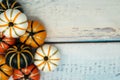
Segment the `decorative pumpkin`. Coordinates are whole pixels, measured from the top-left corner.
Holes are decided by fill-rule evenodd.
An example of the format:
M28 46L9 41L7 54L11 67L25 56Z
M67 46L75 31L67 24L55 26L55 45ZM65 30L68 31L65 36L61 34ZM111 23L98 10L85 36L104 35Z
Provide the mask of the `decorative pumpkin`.
M15 80L39 80L40 78L40 73L37 67L33 64L25 68L21 69L14 69L13 78Z
M12 75L13 71L13 69L6 64L5 61L5 57L2 55L0 55L0 80L8 80L11 75Z
M28 66L32 63L33 63L33 54L31 52L31 48L28 46L20 44L21 45L18 44L16 45L15 45L9 48L6 53L5 57L6 59L6 63L10 66L14 68L19 69L24 68Z
M2 2L0 4L0 13L1 13L7 10L8 9L17 9L21 11L22 13L23 11L24 10L20 7L23 7L15 0L2 0Z
M37 67L41 70L45 72L51 71L55 69L58 65L60 60L60 54L57 48L53 46L49 45L43 45L43 46L38 48L35 54L35 61L34 62Z
M20 37L20 40L21 42L27 44L25 45L29 45L33 47L33 48L37 48L39 46L43 44L46 37L46 33L45 29L43 25L37 21L28 21L28 27L26 33Z
M9 9L7 10L3 13L0 15L0 32L1 32L7 37L17 38L25 33L28 26L27 18L23 13L16 9Z
M0 33L0 54L4 54L4 53L9 47L15 43L16 39L14 38L8 38L2 35L2 33Z

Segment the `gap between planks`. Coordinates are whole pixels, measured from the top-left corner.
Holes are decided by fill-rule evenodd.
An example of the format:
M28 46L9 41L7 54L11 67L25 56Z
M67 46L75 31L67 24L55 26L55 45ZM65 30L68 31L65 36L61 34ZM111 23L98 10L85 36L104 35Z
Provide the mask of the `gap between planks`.
M77 43L75 44L80 43L120 43L120 40L110 40L108 41L105 40L101 41L72 41L66 42L68 41L63 41L59 42L61 41L57 42L45 42L45 44L72 44Z

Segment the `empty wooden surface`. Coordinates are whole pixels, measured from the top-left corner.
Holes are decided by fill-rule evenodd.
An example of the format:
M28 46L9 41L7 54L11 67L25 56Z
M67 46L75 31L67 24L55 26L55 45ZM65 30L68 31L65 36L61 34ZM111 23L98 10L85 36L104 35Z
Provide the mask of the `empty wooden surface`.
M98 40L105 41L120 40L120 14L119 16L120 10L120 1L118 0L77 0L33 0L18 0L22 5L25 12L29 19L36 20L36 19L44 23L45 26L47 30L48 35L46 41L52 42L56 41L58 42L63 41L100 41Z

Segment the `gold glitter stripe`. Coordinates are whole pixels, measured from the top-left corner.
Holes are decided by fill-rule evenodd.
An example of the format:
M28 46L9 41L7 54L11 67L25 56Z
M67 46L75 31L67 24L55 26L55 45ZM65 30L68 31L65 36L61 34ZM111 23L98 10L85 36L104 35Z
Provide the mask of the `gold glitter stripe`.
M15 21L21 13L22 12L18 12L16 16L14 17L13 22L14 24Z
M10 21L7 16L6 14L6 10L4 13L5 18L9 23Z
M17 2L15 1L11 6L12 9Z
M47 56L51 55L50 54L51 46L50 44L48 51L48 55Z
M35 53L42 57L44 57L41 53L37 52Z
M20 68L20 53L18 53L17 56L17 64L19 70Z
M51 68L49 63L47 62L48 68L50 72L51 70Z
M5 9L7 9L5 5L1 2L0 5Z
M23 57L25 61L26 65L27 68L28 62L27 64L27 60L24 54L21 54Z
M10 58L10 60L9 65L12 66L12 61L13 57L17 54L13 54Z

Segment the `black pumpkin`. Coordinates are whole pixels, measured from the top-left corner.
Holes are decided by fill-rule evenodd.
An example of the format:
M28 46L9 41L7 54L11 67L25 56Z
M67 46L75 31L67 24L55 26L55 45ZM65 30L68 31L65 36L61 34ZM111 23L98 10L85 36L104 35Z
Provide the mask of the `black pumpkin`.
M30 47L22 44L18 45L19 44L15 45L9 48L7 51L6 56L5 54L6 62L7 64L12 67L18 69L24 68L28 66L33 63L33 58L34 58Z
M22 13L23 11L22 6L15 0L2 0L2 2L0 4L0 13L1 13L8 9L17 9L21 11Z

